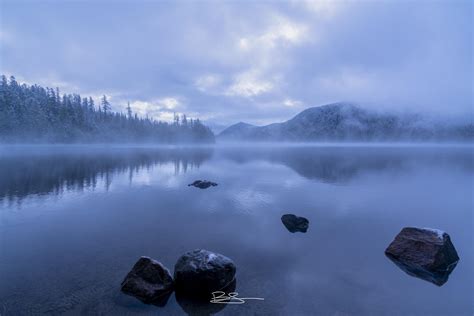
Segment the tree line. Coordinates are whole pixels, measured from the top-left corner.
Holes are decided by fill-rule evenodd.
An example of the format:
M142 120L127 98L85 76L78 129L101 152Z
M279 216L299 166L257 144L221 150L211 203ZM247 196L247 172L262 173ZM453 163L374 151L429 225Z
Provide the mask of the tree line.
M125 113L111 112L111 105L105 95L100 99L100 104L96 105L91 97L82 97L78 94L60 94L59 89L45 88L38 85L19 84L13 75L9 79L2 74L0 86L0 142L11 143L15 142L42 143L48 142L57 143L83 143L104 142L179 143L192 142L205 143L214 142L214 133L198 119L189 119L185 115L179 116L175 114L173 123L169 123L155 120L147 117L143 118L134 113L129 102Z

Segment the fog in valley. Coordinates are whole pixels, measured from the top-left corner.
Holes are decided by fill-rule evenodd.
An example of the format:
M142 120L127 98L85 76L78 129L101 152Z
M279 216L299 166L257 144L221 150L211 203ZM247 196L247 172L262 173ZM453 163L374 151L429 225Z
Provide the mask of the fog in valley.
M473 1L328 1L324 0L282 1L26 1L0 0L0 315L290 315L474 315L474 256L473 247L474 186Z

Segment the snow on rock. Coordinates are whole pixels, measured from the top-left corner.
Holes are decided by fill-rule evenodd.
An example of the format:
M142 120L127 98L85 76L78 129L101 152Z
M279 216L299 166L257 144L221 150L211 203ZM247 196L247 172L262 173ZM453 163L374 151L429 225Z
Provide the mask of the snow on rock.
M440 230L427 228L405 227L401 231L390 244L385 251L386 256L391 260L401 269L410 275L433 283L440 286L447 282L449 276L456 266L459 258L448 234Z
M438 229L428 228L423 228L421 229L426 230L434 233L437 234L437 235L439 239L443 239L443 235L447 233L443 231Z

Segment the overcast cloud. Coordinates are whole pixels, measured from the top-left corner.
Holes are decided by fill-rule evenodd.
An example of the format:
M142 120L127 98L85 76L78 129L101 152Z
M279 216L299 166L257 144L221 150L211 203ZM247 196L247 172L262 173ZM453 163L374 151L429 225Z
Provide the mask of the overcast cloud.
M286 120L305 108L338 101L352 101L368 107L380 109L426 111L452 117L472 115L473 86L473 1L352 1L226 2L74 1L7 1L1 0L0 59L1 73L16 76L19 81L60 88L64 92L91 95L97 98L102 94L109 95L114 110L123 111L128 100L139 114L167 120L176 112L203 119L216 130L239 121L260 124Z

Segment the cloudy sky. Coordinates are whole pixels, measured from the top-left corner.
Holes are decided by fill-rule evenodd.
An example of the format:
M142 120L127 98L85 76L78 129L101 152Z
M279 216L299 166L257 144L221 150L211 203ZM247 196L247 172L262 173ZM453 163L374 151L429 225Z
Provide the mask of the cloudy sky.
M450 116L472 115L473 99L473 1L269 1L261 2L239 1L172 1L20 1L0 0L0 73L16 76L19 81L60 88L63 92L90 95L97 98L103 94L109 96L114 110L123 111L128 100L139 114L166 120L171 118L173 112L186 113L192 117L200 117L216 130L239 121L260 124L286 120L305 108L338 101L350 101L381 110L424 111Z

